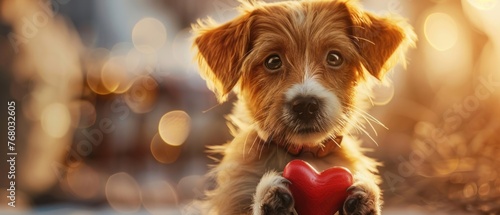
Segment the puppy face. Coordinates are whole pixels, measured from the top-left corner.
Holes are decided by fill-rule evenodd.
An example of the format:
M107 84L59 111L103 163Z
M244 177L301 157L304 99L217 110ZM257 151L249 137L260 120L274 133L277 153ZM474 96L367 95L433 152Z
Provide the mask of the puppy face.
M406 37L406 33L393 20L380 18L359 11L356 7L345 1L295 1L270 4L256 3L248 8L241 16L228 23L218 26L205 24L195 27L198 34L194 44L199 49L198 60L202 69L202 74L221 100L235 87L238 95L244 102L261 138L287 142L299 145L314 145L343 132L354 109L355 93L356 86L362 81L366 72L380 79L391 65L388 61Z

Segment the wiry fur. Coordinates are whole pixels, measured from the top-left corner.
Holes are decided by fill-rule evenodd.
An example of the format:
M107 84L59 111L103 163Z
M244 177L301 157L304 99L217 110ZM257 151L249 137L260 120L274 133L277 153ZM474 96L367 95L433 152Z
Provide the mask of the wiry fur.
M267 140L279 141L295 145L318 146L324 140L340 135L345 136L341 147L326 157L318 158L308 155L302 155L298 158L305 160L321 171L332 166L345 166L354 173L355 184L349 190L350 194L340 214L379 214L382 202L377 169L379 163L363 154L366 150L360 147L359 141L347 136L354 129L367 134L360 121L381 124L360 108L358 91L369 74L379 79L399 60L403 60L404 53L408 47L414 44L415 36L410 27L398 17L383 18L361 11L354 2L342 0L299 1L272 3L250 1L243 4L240 16L225 24L218 25L211 21L201 21L193 26L196 36L194 45L198 52L197 59L200 65L200 72L222 103L232 90L239 97L234 112L228 118L234 127L231 131L235 137L230 143L212 148L212 152L222 154L223 158L209 173L216 185L214 189L207 191L203 214L289 214L294 212L278 199L271 196L286 195L286 181L275 172L281 172L286 164L293 159L298 159L276 145L269 144ZM331 93L338 101L339 112L334 115L328 111L321 111L315 125L319 130L312 134L302 134L297 130L301 125L287 116L287 91L293 87L313 80L314 85L321 85L320 93ZM269 72L263 65L264 59L271 54L280 54L284 66L277 71ZM325 64L325 55L332 50L338 50L344 58L343 65L335 69ZM281 195L269 195L270 191Z

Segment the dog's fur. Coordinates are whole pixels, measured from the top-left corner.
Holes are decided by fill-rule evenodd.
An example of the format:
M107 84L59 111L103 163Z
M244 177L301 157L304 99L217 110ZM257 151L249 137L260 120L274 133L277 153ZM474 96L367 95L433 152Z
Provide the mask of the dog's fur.
M299 158L307 161L320 170L333 166L345 166L354 173L354 184L349 190L349 195L340 214L380 214L382 201L377 172L378 162L365 156L359 142L346 136L337 150L325 157L319 158L305 154L295 158L282 148L270 144L270 140L284 142L292 146L320 146L325 140L340 135L346 135L351 127L359 127L357 116L368 121L370 117L359 108L358 89L365 84L370 75L379 79L400 60L405 61L404 53L408 47L413 45L416 38L408 24L399 17L381 17L362 11L355 2L343 0L305 0L275 3L267 3L252 1L242 3L242 15L220 26L208 19L193 26L195 35L194 45L198 52L197 59L200 65L202 75L221 102L225 101L228 94L234 91L238 98L233 114L228 117L233 126L234 139L226 145L215 147L214 151L223 154L223 159L210 173L216 184L215 188L207 192L207 198L204 202L204 214L230 215L235 214L294 214L293 201L285 179L279 174L290 160ZM319 113L312 123L312 130L294 117L290 105L293 98L311 95L319 100ZM277 71L266 68L263 63L271 54L278 54L283 65ZM340 66L329 66L326 61L328 53L333 50L344 58Z

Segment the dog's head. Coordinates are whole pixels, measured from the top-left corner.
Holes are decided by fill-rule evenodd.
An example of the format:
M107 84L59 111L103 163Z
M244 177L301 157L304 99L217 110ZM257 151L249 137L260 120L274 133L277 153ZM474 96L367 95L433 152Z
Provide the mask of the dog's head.
M295 144L317 144L333 135L341 134L347 125L350 115L356 112L354 107L356 88L369 74L380 79L393 65L397 55L403 53L407 45L413 43L413 33L400 19L379 17L359 10L357 6L350 2L342 0L304 1L272 3L255 3L246 5L242 15L225 24L216 25L206 21L194 26L196 36L194 44L198 51L197 59L200 64L202 75L217 95L220 101L224 101L228 93L235 89L239 98L243 99L250 116L262 139L275 138Z

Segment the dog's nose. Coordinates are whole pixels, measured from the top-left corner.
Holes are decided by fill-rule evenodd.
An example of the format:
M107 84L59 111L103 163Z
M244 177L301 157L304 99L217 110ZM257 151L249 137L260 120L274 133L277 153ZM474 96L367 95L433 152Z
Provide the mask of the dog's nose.
M292 111L294 112L299 119L303 120L307 120L311 119L318 113L319 109L319 103L317 99L312 97L301 97L294 99L291 104Z

